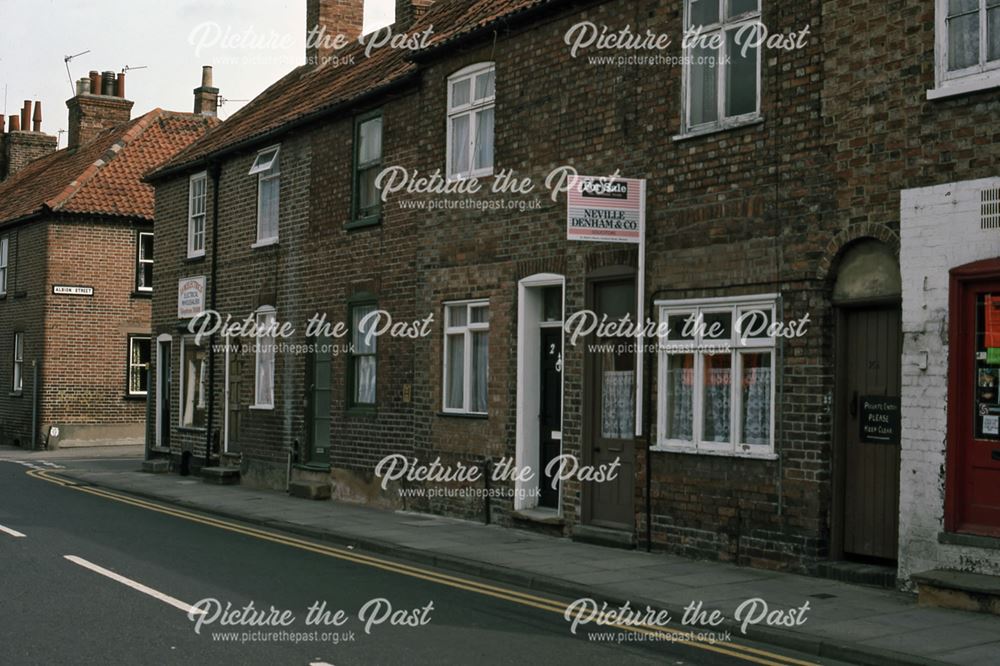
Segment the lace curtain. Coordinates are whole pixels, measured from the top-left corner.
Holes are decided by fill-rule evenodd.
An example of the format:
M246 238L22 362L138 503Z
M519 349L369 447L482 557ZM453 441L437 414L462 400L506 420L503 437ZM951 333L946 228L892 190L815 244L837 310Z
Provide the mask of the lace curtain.
M603 396L602 437L609 439L631 439L634 435L634 371L603 371Z
M743 441L748 444L755 445L761 445L768 444L770 440L770 424L771 368L749 368L744 371L750 373L744 377L743 402L744 417L743 424Z

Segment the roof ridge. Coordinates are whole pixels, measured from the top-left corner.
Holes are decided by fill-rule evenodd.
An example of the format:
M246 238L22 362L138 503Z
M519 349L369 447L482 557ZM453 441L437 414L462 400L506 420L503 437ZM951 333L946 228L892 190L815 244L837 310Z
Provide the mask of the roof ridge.
M111 146L105 151L58 194L42 204L52 210L57 210L66 204L92 179L97 175L102 168L115 159L120 152L130 143L140 136L148 129L155 119L161 117L164 111L158 107L131 121L123 127L127 128Z

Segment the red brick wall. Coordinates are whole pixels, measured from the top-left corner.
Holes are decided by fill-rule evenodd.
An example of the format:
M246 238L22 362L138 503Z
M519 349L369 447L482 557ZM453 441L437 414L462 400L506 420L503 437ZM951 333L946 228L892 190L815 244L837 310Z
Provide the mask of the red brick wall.
M0 321L4 322L0 335L0 378L4 387L0 394L0 437L5 442L28 446L31 440L31 421L33 386L32 363L39 363L41 386L38 443L43 444L50 425L88 425L141 424L145 418L145 400L127 397L128 333L148 333L152 307L148 298L134 297L136 238L139 229L151 230L150 226L90 218L67 217L42 219L0 233L10 238L8 292L0 304ZM21 396L9 396L12 379L13 331L24 330L24 389ZM94 296L53 295L52 285L85 286L94 287Z

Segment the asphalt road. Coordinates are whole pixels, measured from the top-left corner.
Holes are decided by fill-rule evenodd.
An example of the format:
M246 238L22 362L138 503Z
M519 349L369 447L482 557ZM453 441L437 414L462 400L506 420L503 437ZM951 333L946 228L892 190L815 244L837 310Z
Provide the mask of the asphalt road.
M648 635L612 629L581 628L575 636L561 614L531 601L533 592L487 582L503 594L489 594L472 579L430 570L423 576L384 558L359 563L331 555L331 547L272 532L273 539L262 538L253 528L228 521L207 524L29 477L25 466L0 461L0 664L330 664L336 666L380 664L705 664L799 664L816 660L761 646L762 653L737 648L734 656L697 647L649 639ZM216 612L227 607L239 610L252 603L257 611L284 613L283 624L223 624L223 618L239 622L240 616ZM306 625L309 608L323 603L331 618L342 609L342 624ZM192 606L206 610L199 628L188 613ZM258 620L250 612L242 620ZM595 632L611 639L597 640Z

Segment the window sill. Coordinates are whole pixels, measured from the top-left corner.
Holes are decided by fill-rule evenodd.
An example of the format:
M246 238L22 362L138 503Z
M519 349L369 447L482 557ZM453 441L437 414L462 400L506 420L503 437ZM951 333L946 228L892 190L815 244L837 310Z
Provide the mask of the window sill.
M274 411L274 405L252 405L247 408L251 411Z
M672 137L673 142L678 142L728 131L762 124L766 121L763 116L758 116L729 124L717 125L688 131L684 131Z
M314 472L329 472L331 469L331 465L327 464L307 463L293 463L293 468L298 470Z
M8 397L15 398L22 398L23 396L23 391L13 391L8 394Z
M737 451L721 451L701 450L694 448L672 446L660 444L649 447L651 451L656 452L722 457L773 461L778 459L777 453L749 453Z
M257 249L275 246L279 243L279 238L274 238L272 239L260 240L256 242L251 245L251 249Z
M151 299L153 295L152 290L136 290L131 293L130 297L134 299Z
M347 230L352 230L372 227L380 225L382 221L381 215L377 215L371 217L355 219L348 222L343 226Z
M488 420L489 416L488 414L475 413L439 411L437 416L441 417L465 419L478 420Z
M186 433L205 434L207 431L207 429L203 427L187 426L177 426L176 430L181 433Z
M374 406L354 406L346 408L345 412L346 416L361 417L372 417L377 416L377 408Z
M942 81L936 88L928 90L926 94L929 101L953 97L1000 87L1000 70Z
M492 178L495 172L494 168L491 168L465 174L449 174L447 177L447 182L457 182L475 179Z
M122 397L127 401L146 401L148 398L148 394L126 394Z
M204 252L193 255L188 255L184 260L185 263L196 263L201 262L205 260L206 256Z
M954 532L940 532L938 535L938 543L943 544L979 548L1000 550L1000 538L994 537Z

